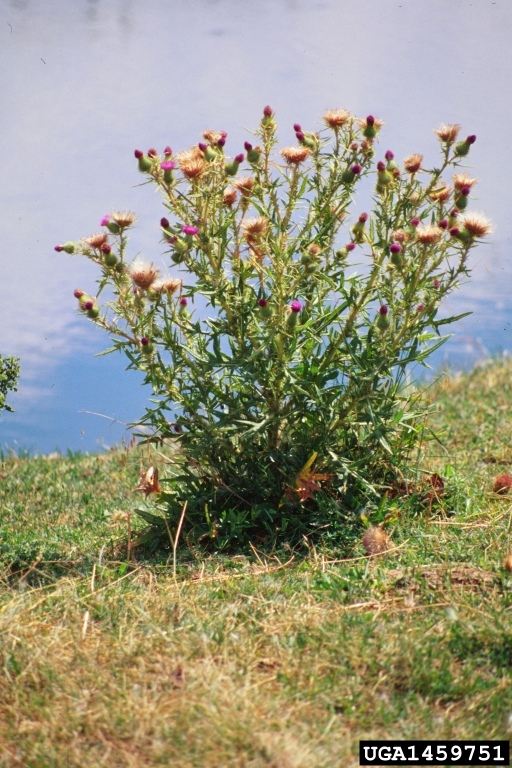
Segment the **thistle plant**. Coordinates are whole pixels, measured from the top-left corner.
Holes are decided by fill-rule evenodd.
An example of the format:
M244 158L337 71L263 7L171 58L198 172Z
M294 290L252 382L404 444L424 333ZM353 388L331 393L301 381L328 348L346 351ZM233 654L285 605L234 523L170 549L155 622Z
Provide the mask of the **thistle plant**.
M17 383L20 373L19 358L11 356L4 356L0 355L0 411L5 410L11 412L15 410L6 402L6 398L9 391L17 391Z
M227 133L206 130L202 141L185 152L134 151L140 173L161 191L166 211L160 222L161 240L171 271L164 275L152 260L127 257L128 235L136 214L115 211L101 220L102 231L76 243L68 242L56 249L81 254L97 264L101 274L95 295L76 289L79 310L111 335L114 350L123 350L131 368L142 370L156 397L138 424L150 444L173 443L166 476L145 490L156 493L154 507L138 510L152 526L144 540L165 538L176 528L184 503L188 503L182 530L189 540L212 540L218 547L255 538L295 537L339 527L366 498L379 499L391 485L411 472L412 457L426 438L427 408L418 392L405 386L408 367L425 361L445 340L438 329L458 318L438 318L440 303L469 273L468 254L492 228L484 215L466 210L475 180L458 169L477 137L459 140L460 125L446 125L436 130L442 154L437 168L425 169L420 153L408 157L401 167L390 150L381 154L376 145L384 122L372 115L359 120L343 109L326 111L321 132L310 132L295 124L296 145L277 149L277 126L273 110L266 106L254 140L231 158L226 155ZM348 214L358 185L366 178L374 182L372 211ZM100 294L109 285L113 299L101 307Z

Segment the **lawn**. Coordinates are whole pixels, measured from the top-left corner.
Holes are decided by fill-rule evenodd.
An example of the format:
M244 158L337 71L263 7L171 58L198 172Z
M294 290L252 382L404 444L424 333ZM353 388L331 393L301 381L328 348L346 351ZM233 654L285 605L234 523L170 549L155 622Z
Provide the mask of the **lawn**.
M338 768L358 765L358 739L506 739L512 729L512 575L502 565L511 546L512 496L493 494L493 476L512 470L512 364L506 358L464 376L450 377L430 389L435 429L444 432L443 446L432 442L425 467L445 478L445 493L436 507L415 515L398 502L388 530L393 548L386 554L369 558L359 542L347 553L308 543L301 549L270 553L256 547L244 554L202 557L198 550L180 552L175 579L170 559L145 560L136 551L127 563L126 541L144 527L130 512L138 500L132 492L147 456L138 449L120 448L102 456L4 457L0 467L0 766L136 768L171 765L180 768Z

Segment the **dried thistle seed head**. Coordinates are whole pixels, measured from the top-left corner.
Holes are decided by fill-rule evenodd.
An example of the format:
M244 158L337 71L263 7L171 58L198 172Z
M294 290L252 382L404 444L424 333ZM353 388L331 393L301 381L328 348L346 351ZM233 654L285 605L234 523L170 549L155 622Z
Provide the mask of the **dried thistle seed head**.
M264 217L260 216L252 219L244 219L242 222L242 227L245 237L248 241L253 240L257 240L267 233L268 227L268 219Z
M478 238L483 237L493 232L492 222L482 213L474 212L470 212L461 217L460 220L465 229L474 237Z
M297 166L306 161L310 154L310 150L304 146L299 147L287 147L283 148L280 152L281 155L285 160L288 165L292 165Z
M126 211L114 211L110 214L110 218L122 229L131 226L139 217L133 212L125 210Z
M232 207L236 203L237 197L237 193L235 189L231 188L224 189L223 198L223 202L225 206Z
M442 231L439 227L432 225L426 225L424 226L418 226L416 230L416 237L417 241L423 244L428 245L433 244L438 242L441 236Z
M397 242L402 244L410 240L410 233L402 229L392 231L393 240Z
M204 139L210 143L216 145L221 138L227 138L227 132L217 132L210 129L205 129L202 134Z
M465 187L469 187L469 191L478 180L470 177L465 172L461 174L454 174L453 178L454 186L457 191L461 191Z
M128 268L127 271L135 285L142 289L146 290L152 286L159 274L159 272L152 263L149 263L137 258L132 263Z
M180 152L176 157L180 169L185 176L190 179L195 179L202 175L206 167L203 155L200 149L196 146L187 151Z
M107 243L108 238L108 234L104 232L98 232L84 239L85 243L95 249L100 249L103 244Z
M443 182L441 186L433 190L429 195L430 199L435 200L441 203L445 203L450 197L452 191L452 187Z
M383 529L379 526L371 526L365 533L362 539L362 543L365 549L367 555L372 555L379 554L391 548L392 543L389 537Z
M438 128L433 130L442 142L447 142L451 143L455 141L461 128L460 124L443 124Z
M183 284L181 279L169 276L166 276L157 281L154 282L151 287L154 290L158 293L163 294L172 294Z
M241 177L241 178L233 182L233 186L240 191L243 197L250 197L252 193L254 186L254 179L251 177Z
M408 157L404 161L404 166L407 172L413 174L417 172L421 169L423 159L422 155L415 153Z
M344 109L339 108L334 110L328 110L324 113L323 118L326 125L331 128L337 128L341 127L352 118L351 113Z

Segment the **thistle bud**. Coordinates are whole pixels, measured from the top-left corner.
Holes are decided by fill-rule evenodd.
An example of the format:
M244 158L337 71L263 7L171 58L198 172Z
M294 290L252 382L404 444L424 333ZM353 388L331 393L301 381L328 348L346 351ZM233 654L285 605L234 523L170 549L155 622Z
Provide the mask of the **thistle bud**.
M143 153L139 150L135 150L134 154L138 161L138 167L140 172L146 173L151 170L152 166L151 160L147 157L145 157Z
M457 143L454 148L454 152L456 156L463 157L468 155L471 145L475 143L476 139L476 135L469 135L465 141Z
M170 158L172 155L172 150L170 146L166 146L163 152L163 153L166 158Z
M100 310L97 304L92 304L89 308L89 304L91 304L91 302L87 302L86 307L86 313L88 317L92 319L96 319L99 315L100 314Z
M351 229L356 243L361 243L364 241L365 233L365 224L368 218L368 214L364 213L359 216L358 222L355 223Z
M182 297L179 301L179 312L180 316L184 318L188 318L189 317L189 313L187 309L188 301L186 297Z
M225 163L225 167L224 165L226 175L231 176L233 176L237 174L239 168L240 162L238 162L236 158L234 160L228 163Z
M294 131L297 133L302 131L301 125L297 123L296 122L293 126Z
M267 319L271 317L273 311L271 306L267 299L263 298L260 298L257 303L260 311L260 314L263 318Z
M69 254L73 254L75 252L76 248L76 244L73 242L67 242L62 246L62 250Z
M163 217L162 217L160 221L160 226L164 229L168 229L170 225L170 223L167 218Z
M225 136L221 136L218 140L217 142L217 146L222 149L225 146L226 142L226 138Z
M247 158L248 162L254 165L258 163L261 156L261 151L262 153L261 147L257 146L247 151ZM245 143L248 144L248 142Z
M157 157L158 155L157 150L154 148L150 148L148 151L148 157Z
M207 151L208 145L202 142L198 142L198 147L203 153Z
M62 245L58 245L54 247L54 250L57 252L61 252L63 251L63 247Z
M384 333L390 326L390 322L388 316L388 308L386 305L382 305L379 310L376 322L377 327Z
M293 330L296 326L298 321L298 316L302 309L302 305L300 301L295 300L290 303L290 312L287 317L287 326L289 330Z
M115 235L119 234L120 230L119 226L114 221L110 220L105 225L110 232Z
M150 341L148 337L142 337L141 340L141 345L143 354L148 355L152 354L154 350L154 346L153 345Z
M391 262L397 267L401 267L403 264L402 247L397 243L392 243L390 246Z
M446 219L441 219L443 220L439 221L438 226L440 229L446 230L448 227L448 222Z
M274 113L271 107L267 105L263 110L263 117L261 121L261 126L264 128L270 128L274 129L275 127Z
M388 149L385 154L385 158L387 162L386 166L386 170L390 172L395 176L399 175L399 167L394 158L394 153Z
M250 142L246 141L245 143L244 141L244 148L246 151L247 152L251 152L253 148L253 146Z
M352 243L349 243L343 247L335 251L335 256L340 259L343 259L347 257L349 252L353 251L356 247L355 243L350 242Z
M361 173L362 167L358 163L354 163L351 167L346 169L342 175L342 181L349 184L353 182L357 176Z
M420 219L417 217L413 217L413 219L411 219L410 223L412 227L418 227L420 223Z
M375 119L373 115L369 115L366 119L365 124L363 131L363 135L368 139L372 139L376 137L378 133L378 127L376 123Z
M393 181L393 175L387 170L384 162L380 161L377 165L377 169L378 173L377 176L378 179L377 184L384 187Z
M299 143L303 144L304 142L305 136L304 132L301 131L297 131L296 133L296 137L299 142Z
M115 268L118 262L118 259L116 255L110 252L105 254L104 258L104 262L105 266L109 268Z

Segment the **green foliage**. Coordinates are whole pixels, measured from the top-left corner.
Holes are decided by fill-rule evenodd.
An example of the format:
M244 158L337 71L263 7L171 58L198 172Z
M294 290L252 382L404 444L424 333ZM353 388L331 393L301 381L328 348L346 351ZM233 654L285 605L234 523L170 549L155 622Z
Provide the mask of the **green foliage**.
M344 529L348 517L366 500L378 501L384 490L407 474L411 456L425 438L428 407L406 381L410 365L423 363L444 340L438 329L458 318L438 318L439 303L468 275L468 252L491 227L482 214L461 214L474 180L456 174L453 193L442 173L461 162L456 142L459 126L445 126L437 131L442 146L439 168L423 170L421 155L408 157L401 171L390 152L375 164L375 143L383 122L371 116L359 121L341 109L324 115L326 130L318 134L297 130L298 146L282 148L280 164L274 156L278 129L271 109L267 107L256 135L261 144L227 162L224 153L225 135L205 131L205 143L177 155L136 152L140 171L161 190L168 213L161 221L162 238L171 262L182 276L160 276L154 265L139 259L126 263L127 231L137 218L129 212L114 212L102 221L106 232L57 248L84 255L101 267L100 287L96 298L76 290L80 309L113 337L112 349L125 351L131 368L143 370L157 397L138 425L148 442L157 445L172 440L175 446L162 486L148 484L140 489L158 493L156 505L140 511L152 528L143 541L166 539L176 528L185 500L188 504L183 533L190 540L212 541L216 546L239 544L254 536L268 541L280 536L291 541L318 531ZM361 179L375 181L372 214L362 213L349 221L349 207ZM113 292L109 315L102 312L97 298L108 285ZM236 177L242 161L249 166L251 176Z
M4 409L8 411L13 412L14 409L6 403L6 399L8 391L17 391L17 381L20 373L19 358L13 357L14 356L7 357L0 355L0 411Z

